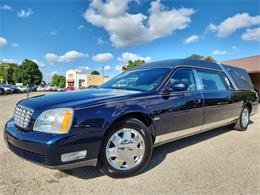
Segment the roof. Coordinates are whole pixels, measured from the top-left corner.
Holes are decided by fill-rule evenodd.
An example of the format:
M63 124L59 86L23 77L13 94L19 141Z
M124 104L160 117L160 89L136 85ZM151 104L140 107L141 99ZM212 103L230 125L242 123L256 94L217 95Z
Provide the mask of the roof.
M145 64L141 66L138 66L135 70L141 69L152 68L174 68L177 66L183 65L186 66L193 66L197 67L208 68L217 70L221 70L220 66L219 65L215 63L202 60L190 59L174 59L172 60L168 60L153 62Z
M247 72L252 73L260 73L260 55L255 55L257 56L253 56L244 58L230 60L221 62L221 63L229 65L236 66L243 68L247 70Z

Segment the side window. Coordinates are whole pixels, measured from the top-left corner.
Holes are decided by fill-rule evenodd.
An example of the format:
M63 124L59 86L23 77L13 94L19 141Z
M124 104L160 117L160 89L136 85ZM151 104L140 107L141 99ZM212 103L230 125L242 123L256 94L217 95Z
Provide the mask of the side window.
M201 85L203 90L226 90L229 88L229 84L228 80L223 72L212 71L204 70L197 70L197 74L200 80Z
M170 80L170 85L171 85L177 82L181 82L185 84L186 86L186 91L195 91L196 89L196 85L195 80L192 69L178 69L173 75Z
M236 84L239 90L240 89L252 89L252 85L250 77L247 75L246 74L243 76L239 73L237 71L229 70L228 72L229 74L232 78Z

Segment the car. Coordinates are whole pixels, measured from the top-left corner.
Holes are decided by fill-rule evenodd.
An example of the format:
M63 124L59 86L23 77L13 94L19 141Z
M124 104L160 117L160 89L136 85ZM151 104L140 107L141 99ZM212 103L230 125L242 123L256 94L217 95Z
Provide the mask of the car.
M38 93L39 92L43 91L47 91L46 87L44 86L39 85L37 88Z
M65 91L74 91L75 89L75 87L73 86L69 86L65 88Z
M57 87L52 84L50 84L46 86L46 90L49 91L57 91Z
M28 88L26 86L22 85L18 85L17 88L19 91L23 93L28 91Z
M11 89L11 93L19 93L21 91L18 89L19 88L13 85L9 85L9 86Z
M13 117L6 124L4 132L4 139L9 149L19 156L28 160L47 167L57 169L68 169L85 166L97 166L102 172L111 177L118 178L129 177L141 173L149 162L154 147L179 139L222 126L232 125L236 130L245 131L250 123L250 116L257 112L258 104L258 97L253 88L250 78L244 69L200 60L181 59L152 62L123 73L103 84L97 89L85 90L68 93L61 93L30 98L18 102Z
M0 87L4 88L5 94L11 94L12 92L12 90L10 86L6 84L2 83L0 83Z
M57 91L60 92L64 92L65 90L65 88L64 87L61 87L57 88Z
M27 87L30 92L37 91L37 86L33 84L28 84Z
M4 87L0 86L0 95L6 94L5 93Z

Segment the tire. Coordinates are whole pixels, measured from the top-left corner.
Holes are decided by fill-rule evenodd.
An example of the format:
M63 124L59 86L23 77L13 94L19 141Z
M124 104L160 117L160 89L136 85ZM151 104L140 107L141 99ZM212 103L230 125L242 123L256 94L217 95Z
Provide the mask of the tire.
M234 129L241 131L243 131L247 130L249 124L250 118L250 112L248 107L246 105L242 110L240 114L240 116L238 120L234 126Z
M134 118L130 118L123 120L116 123L110 128L106 136L105 136L102 144L98 162L98 168L105 174L111 177L116 178L124 178L133 176L143 171L145 167L150 160L152 153L153 147L153 143L151 134L149 130L144 123Z

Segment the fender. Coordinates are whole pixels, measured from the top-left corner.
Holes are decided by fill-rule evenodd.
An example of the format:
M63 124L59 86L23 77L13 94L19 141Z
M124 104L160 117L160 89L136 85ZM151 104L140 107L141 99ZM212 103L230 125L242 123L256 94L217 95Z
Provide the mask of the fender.
M117 121L127 116L134 117L137 115L136 118L138 119L140 115L146 116L148 120L149 118L150 123L151 123L148 128L149 128L151 132L153 137L155 138L156 134L156 127L154 123L154 114L152 113L147 109L139 105L135 105L131 106L124 106L116 107L113 112L110 118L107 119L110 119L106 121L104 128L106 129L105 132L107 132L111 126L113 124Z

